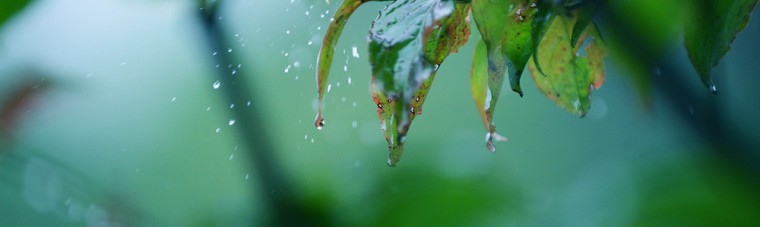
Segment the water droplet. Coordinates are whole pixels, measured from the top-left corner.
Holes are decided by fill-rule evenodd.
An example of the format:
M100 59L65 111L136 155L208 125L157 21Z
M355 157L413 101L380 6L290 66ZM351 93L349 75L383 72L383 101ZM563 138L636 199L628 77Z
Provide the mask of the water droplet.
M218 133L222 130L220 128L216 128L215 132Z
M347 65L344 65L343 70L345 72L347 72Z
M231 109L235 107L235 105L234 104L230 104L230 107L229 108Z
M232 119L228 121L228 125L231 126L235 124L236 122L236 120L234 119Z
M251 101L249 101L245 104L248 106L251 106Z
M245 176L245 180L248 180L249 178L249 174L246 174Z
M290 30L286 30L285 34L286 32L286 34L290 34Z
M123 66L127 63L125 62L123 62L119 65Z
M346 97L344 96L345 97L341 97L341 102L346 102Z
M293 63L293 65L295 68L299 68L300 67L300 63L301 62L297 61Z
M229 160L233 160L234 158L234 153L229 156Z
M210 109L212 108L208 107L207 106L206 111L210 111Z
M352 84L352 80L350 76L347 78L347 81L350 86Z
M340 87L341 83L339 82L337 82L336 85L338 87Z
M212 85L213 89L219 89L221 85L221 82L217 80L218 81L215 81Z
M360 167L362 164L362 162L358 160L354 162L354 167L357 168L355 167Z
M711 84L710 87L709 86L711 92L715 94L716 93L718 93L717 87L713 84Z
M311 45L314 43L312 41L308 41L307 44L307 45Z
M356 107L357 105L358 104L354 101L352 104L353 107Z
M211 54L214 56L218 54L219 53L215 51Z
M284 73L288 73L291 67L291 65L286 65L288 66L284 69Z
M325 121L320 112L316 117L315 122L316 127L318 130L322 130L325 124Z
M237 71L236 70L232 70L231 74L234 75L235 75Z
M227 52L230 53L232 52L232 49L230 48L228 48Z
M355 120L351 123L352 127L353 128L357 128L358 124L359 123Z
M327 91L329 93L330 93L332 85L330 84L328 84Z
M313 143L314 143L314 138L311 138L310 142Z
M359 57L358 50L356 46L354 46L356 45L352 46L352 55L353 57L358 59Z

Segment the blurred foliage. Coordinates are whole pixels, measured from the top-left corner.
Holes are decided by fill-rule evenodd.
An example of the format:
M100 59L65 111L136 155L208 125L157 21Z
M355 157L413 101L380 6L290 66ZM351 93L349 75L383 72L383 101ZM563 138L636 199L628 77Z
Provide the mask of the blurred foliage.
M423 97L438 96L425 102L426 112L438 113L417 119L407 164L389 169L376 160L389 154L380 151L383 141L374 114L364 114L378 105L362 94L370 94L367 87L354 84L371 84L370 77L351 77L375 71L366 59L376 57L367 52L366 23L342 22L346 32L338 44L336 34L331 42L335 59L345 60L345 65L322 66L322 58L315 62L322 34L334 32L330 14L348 16L333 2L298 0L265 2L228 1L214 18L224 47L208 47L205 32L195 27L198 7L186 1L140 2L86 1L87 11L65 1L39 1L34 10L5 30L1 39L5 45L0 55L0 226L257 226L271 224L270 217L285 214L286 219L337 226L467 225L466 226L760 226L760 188L757 175L726 155L732 152L757 152L756 147L711 145L725 140L711 140L682 122L684 118L713 119L723 117L733 121L718 121L727 128L743 130L741 136L756 138L757 108L757 23L746 23L748 36L738 35L720 73L730 73L734 79L722 81L727 92L688 104L686 109L655 100L649 113L632 104L631 86L618 75L630 75L651 88L657 81L651 63L666 60L680 67L689 67L689 53L677 42L684 27L701 2L677 1L575 1L570 5L538 4L529 34L519 48L530 48L535 62L527 61L537 87L523 87L524 99L503 94L497 97L518 107L481 120L475 116L486 114L488 51L480 32L472 33L468 45L463 39L471 35L449 33L460 29L467 30L466 16L457 8L445 17L451 26L407 26L414 35L407 39L432 40L414 48L420 54L409 58L439 64L448 59L435 82L448 89L429 90L435 74L419 82ZM555 107L540 100L542 80L552 79L558 66L540 59L553 57L557 50L543 46L570 47L580 50L573 64L596 53L590 48L603 38L615 60L608 64L605 88L595 92L594 104L583 121L575 121ZM513 132L507 152L482 152L482 123L489 127L492 119ZM595 41L571 43L576 29L568 29L566 20L582 10L595 13L584 31L597 30L602 34ZM313 75L327 67L347 67L333 72L326 99L313 100ZM627 43L613 28L618 22L599 20L608 14L618 14L646 47ZM332 106L330 125L321 131L314 130L313 115L320 101ZM370 2L352 10L352 21L371 22L383 5ZM272 163L283 163L274 170L293 185L273 186L258 167ZM232 112L244 108L264 120L252 130L237 130L247 121ZM273 156L258 156L249 150L262 150L247 141L256 136L273 144L268 152ZM290 196L306 213L289 211L289 207L272 205L273 198ZM221 93L240 83L250 88L233 102ZM466 89L455 89L471 80L477 109L461 108L472 104ZM461 7L476 1L434 1ZM736 26L716 40L734 39ZM222 65L215 60L221 55L238 61ZM670 84L670 88L701 86L697 83ZM591 10L586 4L604 2L605 6ZM725 115L708 115L718 108ZM619 67L638 68L621 73ZM260 18L271 18L274 23L263 23ZM561 34L551 29L566 26ZM667 98L661 93L650 94L658 98Z
M23 9L28 3L29 5L30 0L15 0L11 1L7 1L2 3L2 7L0 7L0 26L1 28L3 24L13 16Z

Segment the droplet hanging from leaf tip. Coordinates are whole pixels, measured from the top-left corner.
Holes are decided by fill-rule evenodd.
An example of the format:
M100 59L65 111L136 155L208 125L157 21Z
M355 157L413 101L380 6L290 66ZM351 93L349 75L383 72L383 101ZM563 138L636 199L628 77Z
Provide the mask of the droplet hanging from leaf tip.
M711 91L714 94L718 94L718 91L716 85L715 85L710 82L708 86L709 86L710 93Z
M316 117L315 121L315 125L318 130L322 130L324 126L324 118L322 116L321 111Z

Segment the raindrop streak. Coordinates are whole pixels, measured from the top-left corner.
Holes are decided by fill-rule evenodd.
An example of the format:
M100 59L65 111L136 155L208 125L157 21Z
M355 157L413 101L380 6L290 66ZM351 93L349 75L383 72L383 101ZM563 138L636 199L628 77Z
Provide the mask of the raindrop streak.
M221 82L217 80L218 81L215 81L212 85L213 89L219 89L219 88L221 84Z
M231 126L235 124L236 120L232 119L228 121L228 125Z
M354 46L356 45L352 46L352 55L353 57L358 59L359 57L358 50L356 46Z
M348 76L347 81L350 86L352 84L352 80L351 77L349 77Z

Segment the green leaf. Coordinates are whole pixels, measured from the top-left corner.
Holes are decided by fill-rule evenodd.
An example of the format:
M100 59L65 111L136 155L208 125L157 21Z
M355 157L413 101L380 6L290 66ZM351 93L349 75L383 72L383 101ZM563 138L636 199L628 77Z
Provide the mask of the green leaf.
M483 40L479 40L474 51L473 62L471 74L472 88L473 97L484 124L488 131L486 135L486 144L489 151L495 151L494 138L498 141L506 141L505 137L498 135L495 131L495 127L493 123L493 112L495 107L496 101L492 96L492 92L490 89L489 70L487 48ZM503 80L498 80L499 88Z
M550 1L540 1L536 4L538 8L536 13L532 22L532 30L531 34L532 48L532 56L538 56L538 47L540 42L542 41L543 37L550 26L555 16L554 8L555 8L554 4ZM543 74L543 70L542 69L536 58L534 58L534 62L539 72Z
M731 45L737 34L745 28L750 19L751 14L758 0L741 0L725 1L701 0L696 4L697 8L685 27L685 45L692 63L695 67L705 85L709 87L711 91L716 92L717 90L712 82L711 70L729 50Z
M469 35L469 21L466 20L469 9L469 4L456 3L452 0L399 0L393 2L380 12L379 17L374 21L370 30L370 40L369 49L373 75L372 91L374 100L378 108L378 114L384 134L389 145L389 165L394 166L400 160L408 130L414 117L421 113L421 108L439 65L450 53L455 52L466 42Z
M503 67L504 64L508 69L511 88L521 96L523 95L520 85L520 78L526 64L532 53L532 22L537 11L537 5L527 0L506 0L502 1L480 0L472 0L472 6L473 16L479 30L488 50L489 60L489 65L493 67ZM493 93L493 97L498 97L499 93ZM506 70L496 70L495 72Z
M28 0L12 0L8 1L5 1L0 8L0 26L4 25L7 21L8 20L17 13L24 9L27 4L31 1Z
M589 24L592 24L592 20L595 15L600 8L606 3L606 0L599 0L592 3L586 4L581 7L574 12L573 13L576 19L576 23L573 27L571 42L574 48L577 42L586 29Z
M355 10L364 3L373 0L344 0L335 13L326 31L318 57L317 62L317 86L319 103L318 104L318 113L315 122L316 127L321 130L324 125L324 120L322 112L323 102L325 91L334 53L334 48L338 41L342 31L346 23Z
M590 100L589 96L592 90L600 88L604 80L605 74L603 60L606 52L599 39L598 32L594 26L588 26L574 48L570 41L575 19L562 17L556 17L539 48L543 54L538 57L538 61L544 66L545 76L539 74L534 63L528 66L534 80L540 91L559 105L572 113L583 116L587 113L590 107Z

